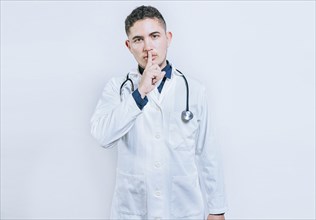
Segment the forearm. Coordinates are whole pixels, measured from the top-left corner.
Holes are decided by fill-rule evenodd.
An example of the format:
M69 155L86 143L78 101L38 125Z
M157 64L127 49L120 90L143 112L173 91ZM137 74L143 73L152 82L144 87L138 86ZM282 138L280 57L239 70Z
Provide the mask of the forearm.
M130 130L134 123L137 117L141 112L135 102L132 95L115 107L113 109L109 103L105 103L101 102L97 107L95 112L91 120L91 132L92 134L102 146L106 148L110 147Z

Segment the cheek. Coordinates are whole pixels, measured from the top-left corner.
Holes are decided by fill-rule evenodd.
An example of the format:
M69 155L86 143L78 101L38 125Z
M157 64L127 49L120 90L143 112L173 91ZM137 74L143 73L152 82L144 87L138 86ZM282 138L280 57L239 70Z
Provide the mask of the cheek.
M153 44L153 46L159 50L163 48L164 46L163 42L161 41L154 41Z
M131 48L133 52L136 51L137 51L137 49L139 46L135 44L131 44Z
M156 47L159 52L161 53L165 53L167 49L167 46L168 48L167 42L161 42L157 43Z
M136 49L138 48L133 49L135 48L131 48L131 52L135 58L139 57L141 53L140 54L139 50Z
M133 53L137 53L141 52L143 48L143 44L141 43L137 44L133 44L132 42L131 47L131 51L132 49Z

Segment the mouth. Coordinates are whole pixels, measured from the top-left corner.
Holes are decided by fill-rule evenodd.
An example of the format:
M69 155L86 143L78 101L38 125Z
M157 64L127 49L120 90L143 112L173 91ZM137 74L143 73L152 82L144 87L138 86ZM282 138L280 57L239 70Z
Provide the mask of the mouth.
M155 60L157 57L157 55L152 55L152 60ZM148 56L146 56L142 57L146 60L148 59Z

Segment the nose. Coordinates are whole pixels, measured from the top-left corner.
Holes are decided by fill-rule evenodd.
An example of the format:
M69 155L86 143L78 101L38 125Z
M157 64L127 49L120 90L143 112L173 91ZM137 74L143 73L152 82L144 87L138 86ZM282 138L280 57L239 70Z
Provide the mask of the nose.
M151 40L149 39L145 39L144 42L144 51L147 52L153 49Z

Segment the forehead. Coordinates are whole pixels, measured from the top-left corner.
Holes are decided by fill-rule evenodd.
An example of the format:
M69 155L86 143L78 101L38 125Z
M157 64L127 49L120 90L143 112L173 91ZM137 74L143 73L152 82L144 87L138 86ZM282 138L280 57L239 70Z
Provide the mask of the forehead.
M154 18L148 18L140 20L139 20L134 23L132 27L131 25L129 32L129 36L137 36L135 35L143 36L147 35L153 32L159 32L161 33L165 31L163 25L158 19Z

